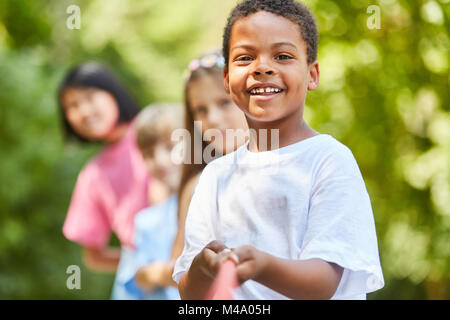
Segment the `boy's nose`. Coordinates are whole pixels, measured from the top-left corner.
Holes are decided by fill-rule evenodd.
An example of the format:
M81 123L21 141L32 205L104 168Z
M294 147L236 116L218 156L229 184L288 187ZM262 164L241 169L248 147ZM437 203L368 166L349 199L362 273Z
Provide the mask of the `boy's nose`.
M270 70L263 72L255 71L255 75L260 75L264 73L265 74L269 75L273 74L273 71L271 70Z
M262 75L260 74L272 75L274 72L273 68L268 64L264 62L259 62L255 67L254 72L253 70L254 75Z

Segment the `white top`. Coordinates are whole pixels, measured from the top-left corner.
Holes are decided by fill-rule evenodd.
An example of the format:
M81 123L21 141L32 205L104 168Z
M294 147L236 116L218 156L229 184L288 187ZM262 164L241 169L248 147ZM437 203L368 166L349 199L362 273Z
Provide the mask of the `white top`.
M344 145L329 135L321 134L273 151L259 152L249 152L247 143L234 152L211 162L202 172L189 207L186 223L185 247L174 268L173 279L178 283L182 274L188 270L194 257L212 240L222 240L230 249L248 244L280 258L303 260L317 258L340 265L345 269L337 290L332 299L366 299L366 293L381 289L384 283L379 257L375 225L370 200L361 173L351 151ZM285 296L250 279L235 291L234 299L289 299Z

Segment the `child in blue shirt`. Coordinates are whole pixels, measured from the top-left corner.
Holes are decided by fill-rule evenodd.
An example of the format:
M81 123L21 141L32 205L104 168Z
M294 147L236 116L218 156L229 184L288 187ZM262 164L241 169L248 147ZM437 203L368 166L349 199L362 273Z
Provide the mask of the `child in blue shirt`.
M173 162L172 155L176 144L170 139L173 131L182 127L182 106L158 105L156 106L149 106L140 112L136 119L137 143L152 176L152 180L149 189L149 202L151 206L139 212L135 218L135 233L134 244L136 248L134 255L135 265L125 285L128 292L135 295L137 299L154 300L177 300L179 296L176 284L166 273L172 270L166 266L170 259L172 246L177 230L177 217L178 199L176 192L179 181L180 167Z

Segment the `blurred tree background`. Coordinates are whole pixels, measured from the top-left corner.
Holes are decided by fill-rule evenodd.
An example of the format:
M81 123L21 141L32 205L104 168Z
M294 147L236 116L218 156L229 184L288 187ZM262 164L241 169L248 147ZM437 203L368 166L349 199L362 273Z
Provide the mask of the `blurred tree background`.
M32 0L1 0L0 6L0 299L109 299L114 275L89 272L82 262L80 246L65 240L61 230L78 171L101 147L66 144L63 139L56 98L58 84L65 72L74 64L87 60L101 61L115 72L132 92L141 106L160 101L182 102L183 72L190 60L207 50L220 47L225 19L236 2L219 0L128 0ZM308 95L305 118L318 132L332 134L352 150L359 164L372 200L386 285L384 289L368 295L368 299L450 299L450 193L449 34L450 0L381 0L377 1L353 0L346 1L310 0L305 2L316 15L321 36L319 54L321 84L318 90ZM81 290L67 290L68 265L79 265L81 269ZM81 28L71 30L66 25L68 7L74 4L81 8ZM372 4L380 8L380 29L369 28L376 11L367 11Z

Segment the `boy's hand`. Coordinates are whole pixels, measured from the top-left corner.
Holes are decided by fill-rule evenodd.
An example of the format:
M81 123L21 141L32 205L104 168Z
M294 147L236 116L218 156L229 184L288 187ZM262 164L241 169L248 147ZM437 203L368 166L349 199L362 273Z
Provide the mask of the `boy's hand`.
M227 258L230 251L225 245L224 243L218 240L214 240L204 247L204 248L194 259L192 266L195 268L200 268L201 272L210 278L214 278L219 270L220 266Z
M233 260L236 263L238 280L240 284L250 279L256 280L257 278L266 267L269 255L249 245L245 245L231 250L225 247L211 259L211 267L213 271L212 276L216 275L222 263L229 259Z
M194 258L188 271L182 275L178 284L178 288L182 299L204 299L210 289L215 277L219 270L221 265L227 258L231 251L230 249L223 251L227 248L223 242L215 240L205 246Z
M236 255L238 259L237 268L237 273L240 284L250 279L256 280L261 273L265 268L267 264L268 255L261 251L249 245L245 245L231 250L229 258L234 258L230 255Z

